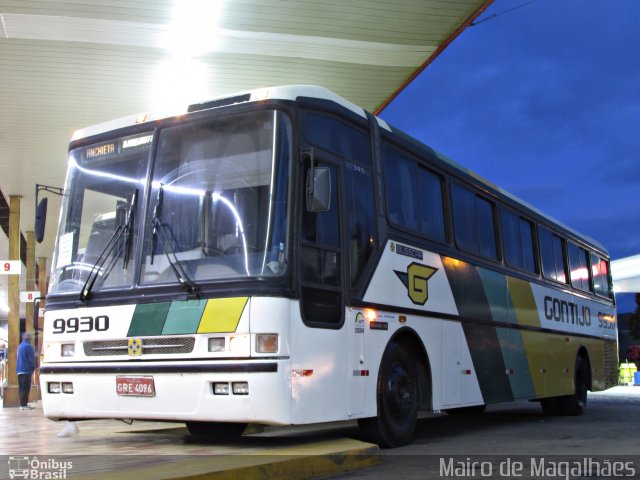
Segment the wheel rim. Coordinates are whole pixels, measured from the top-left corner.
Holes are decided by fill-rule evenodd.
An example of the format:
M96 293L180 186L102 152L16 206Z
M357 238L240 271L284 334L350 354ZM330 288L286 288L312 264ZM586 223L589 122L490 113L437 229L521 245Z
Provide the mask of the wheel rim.
M415 388L413 377L408 369L403 365L399 363L395 363L391 369L387 385L386 399L390 416L395 420L402 420L408 417L412 412L414 400Z

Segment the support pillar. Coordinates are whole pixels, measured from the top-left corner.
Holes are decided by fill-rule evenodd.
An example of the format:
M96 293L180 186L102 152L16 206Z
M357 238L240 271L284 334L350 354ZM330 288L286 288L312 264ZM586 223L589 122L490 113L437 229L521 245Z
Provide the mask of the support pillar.
M26 291L34 291L36 286L36 270L35 247L35 231L27 231L26 234L27 253L26 258L26 270L25 287ZM35 334L36 329L33 321L37 318L34 315L34 302L27 302L25 305L25 332L30 333L36 353L36 358L38 358L37 342ZM37 380L37 372L36 377L32 383L31 392L29 396L29 401L36 401L39 396L39 388Z
M15 407L19 406L19 397L17 375L15 370L17 349L21 340L20 337L20 305L19 301L20 283L19 275L9 275L8 282L8 352L7 373L8 385L4 388L3 407ZM12 195L10 199L9 224L9 260L20 260L20 196Z
M46 306L45 298L48 287L48 280L47 257L38 257L37 263L39 268L38 273L38 289L40 292L41 299L38 306L41 312ZM43 338L44 316L38 315L38 322L36 328L37 335L36 336L37 339L34 348L36 348L36 353L38 357L38 365L40 365L42 360L43 344ZM39 386L39 368L36 375L36 382ZM42 396L41 390L37 390L39 394L38 399L41 400Z

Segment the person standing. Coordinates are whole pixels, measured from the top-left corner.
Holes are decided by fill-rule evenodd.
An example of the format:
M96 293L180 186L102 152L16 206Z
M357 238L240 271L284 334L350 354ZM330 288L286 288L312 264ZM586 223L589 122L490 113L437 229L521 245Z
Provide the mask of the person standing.
M29 410L35 408L28 404L28 399L31 388L31 379L36 366L36 361L34 348L31 344L32 336L28 333L24 333L22 342L19 346L17 352L16 372L18 376L19 396L21 410Z

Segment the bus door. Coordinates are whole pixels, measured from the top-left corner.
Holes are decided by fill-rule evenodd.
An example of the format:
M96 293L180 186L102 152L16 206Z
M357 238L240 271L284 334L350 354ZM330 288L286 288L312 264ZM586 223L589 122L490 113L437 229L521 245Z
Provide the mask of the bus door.
M339 183L338 166L315 159L313 169L320 175L328 176L330 192L328 206L312 209L306 200L303 207L300 256L301 312L305 324L314 327L338 329L342 327L344 318L344 303L342 275L342 264L343 260L339 195ZM313 176L309 174L312 162L305 161L304 175L306 191L308 184L307 179Z

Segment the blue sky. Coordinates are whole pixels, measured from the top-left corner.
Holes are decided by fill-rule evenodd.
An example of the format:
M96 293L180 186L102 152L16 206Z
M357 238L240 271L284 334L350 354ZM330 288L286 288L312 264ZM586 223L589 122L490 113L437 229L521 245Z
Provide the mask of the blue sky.
M639 39L640 0L537 0L531 3L466 29L381 115L384 119L575 229L596 239L605 245L614 259L640 253L640 58ZM497 0L478 20L527 4L527 0ZM636 308L631 294L618 297L619 312Z

